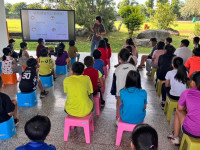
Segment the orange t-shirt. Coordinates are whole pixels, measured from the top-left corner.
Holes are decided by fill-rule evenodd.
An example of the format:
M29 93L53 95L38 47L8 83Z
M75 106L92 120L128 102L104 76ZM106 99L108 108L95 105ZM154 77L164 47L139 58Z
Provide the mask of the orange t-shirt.
M185 67L189 69L189 78L190 78L192 74L196 71L200 71L200 57L198 56L194 56L189 58L188 59L185 64Z

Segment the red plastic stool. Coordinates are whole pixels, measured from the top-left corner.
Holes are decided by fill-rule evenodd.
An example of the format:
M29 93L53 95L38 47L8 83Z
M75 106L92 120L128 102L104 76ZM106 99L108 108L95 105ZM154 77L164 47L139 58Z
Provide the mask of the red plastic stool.
M25 71L27 67L26 66L22 66L24 71Z
M68 141L69 130L70 131L72 128L73 130L75 126L82 127L84 128L85 136L86 143L90 143L91 141L90 134L90 130L93 131L94 131L94 124L92 114L91 112L88 116L82 117L78 118L80 117L76 117L70 116L68 115L65 119L64 134L64 141Z
M3 74L1 75L3 82L4 85L10 85L18 83L17 82L17 78L16 73L12 73L14 74Z
M100 104L101 106L100 99L100 93L99 92L94 96L93 97L95 104L96 115L99 116L100 114L100 106L101 108Z
M122 121L121 118L120 118L118 122L118 127L116 139L116 146L120 146L121 141L122 137L124 131L127 131L132 132L135 127L137 124L129 124Z

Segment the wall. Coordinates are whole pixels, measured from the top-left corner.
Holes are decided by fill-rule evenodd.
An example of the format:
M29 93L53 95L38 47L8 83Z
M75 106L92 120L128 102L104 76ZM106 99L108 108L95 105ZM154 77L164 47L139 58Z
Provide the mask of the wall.
M2 49L8 45L8 39L6 25L6 17L4 4L4 0L0 0L0 56L2 56L2 54L3 56Z

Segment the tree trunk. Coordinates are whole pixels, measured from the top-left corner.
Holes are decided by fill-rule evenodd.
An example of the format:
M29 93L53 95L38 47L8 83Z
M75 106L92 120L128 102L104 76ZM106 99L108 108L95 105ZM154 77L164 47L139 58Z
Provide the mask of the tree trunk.
M132 38L133 36L133 30L129 30L128 32L129 34L129 38Z
M120 23L117 31L119 32L123 23L122 20Z

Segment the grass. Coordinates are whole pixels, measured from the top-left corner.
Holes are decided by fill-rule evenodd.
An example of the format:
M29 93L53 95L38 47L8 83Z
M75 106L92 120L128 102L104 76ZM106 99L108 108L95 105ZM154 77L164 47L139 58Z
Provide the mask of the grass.
M126 38L128 38L128 35L126 26L123 24L121 28L120 32L114 32L110 33L105 36L106 37L109 39L109 43L111 44L112 50L114 52L119 52L123 45L124 45ZM181 39L188 38L189 32L193 33L193 29L195 24L191 22L177 22L177 26L174 29L181 31L181 33L179 37L177 36L172 36L173 40L173 45L177 48L179 47ZM76 45L80 53L81 52L90 52L90 48L91 42L89 41L87 41L87 39L83 37L77 37L77 40ZM8 27L9 32L21 32L21 21L18 19L7 19ZM35 42L29 42L28 44L29 50L35 51L38 44ZM151 49L152 48L138 47L139 54L140 53L150 53ZM14 47L14 49L18 50L20 49L19 45L21 41L22 43L22 39L16 39L16 43ZM114 25L118 28L120 21L116 21ZM194 45L190 44L189 48L193 49L193 46ZM68 43L64 43L66 44L66 49L68 49ZM47 45L50 47L55 47L55 45ZM144 26L144 25L142 25L141 28L142 31ZM75 26L80 28L80 26L77 25ZM146 23L149 24L151 27L151 24L150 23ZM136 36L138 32L136 32L135 35Z

